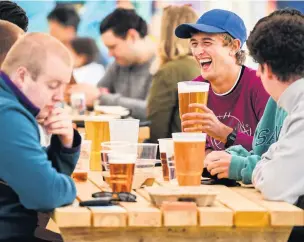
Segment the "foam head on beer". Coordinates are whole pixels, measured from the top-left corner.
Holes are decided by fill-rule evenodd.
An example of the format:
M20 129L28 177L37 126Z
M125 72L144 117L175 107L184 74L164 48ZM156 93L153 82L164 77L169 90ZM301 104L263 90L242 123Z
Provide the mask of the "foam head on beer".
M184 114L194 112L201 112L201 110L196 108L190 108L189 105L193 103L205 104L206 106L208 99L209 83L201 82L188 81L184 82L179 82L178 85L179 110L181 119Z
M174 133L172 134L174 145L174 153L176 174L178 182L180 186L197 186L201 184L201 175L204 167L205 151L206 133Z
M123 153L109 153L110 180L111 186L113 192L131 192L134 173L135 163L137 158L137 154Z

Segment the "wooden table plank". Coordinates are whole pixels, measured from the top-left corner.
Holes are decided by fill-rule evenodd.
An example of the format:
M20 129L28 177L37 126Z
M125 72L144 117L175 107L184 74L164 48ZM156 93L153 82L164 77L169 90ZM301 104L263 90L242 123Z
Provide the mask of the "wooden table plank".
M212 206L204 207L197 207L198 217L198 224L203 227L229 227L233 226L233 219L234 213L233 211L222 204L220 202L216 201ZM156 179L155 187L156 186L177 186L178 184L176 180L173 180L169 182L164 181L161 176L160 178ZM147 191L143 189L137 191L148 200L150 201L150 197Z
M89 208L92 212L93 217L92 222L92 226L95 227L125 227L127 223L127 213L125 209L119 206L101 206L99 207L89 207ZM102 191L101 190L89 180L85 182L76 182L77 194L77 198L81 201L87 200L91 200L92 198L91 194L95 192Z
M229 210L233 213L233 225L241 227L264 227L269 226L270 216L268 210L244 197L225 186L215 185L211 187L215 191L219 193L216 199L219 203L217 208L212 208L217 211L219 211L217 215L210 211L210 216L205 218L208 225L208 219L212 221L212 216L219 216L223 215L223 218L226 218L226 226L231 226L230 218L231 214L229 216ZM160 179L157 179L156 182L163 186L177 186L177 181L173 180L169 182L165 182ZM204 211L201 212L202 216L204 216ZM230 209L228 210L224 209L225 207ZM209 185L201 185L207 187ZM201 225L204 226L204 223Z
M195 226L193 227L175 227L168 228L164 227L160 228L133 228L129 227L116 229L94 228L94 230L85 228L81 230L77 228L72 229L63 227L62 232L65 242L98 242L102 241L111 242L170 242L228 242L286 242L290 232L290 229L285 227L273 229L274 228L221 228L223 227L215 228L210 227L206 228Z
M271 215L270 220L272 226L304 226L304 211L296 206L283 202L270 201L264 200L260 192L252 188L244 188L238 187L236 188L232 188L232 190L237 192L243 196L260 205L268 210Z
M234 215L232 210L224 206L224 205L217 201L215 201L213 205L209 207L198 207L199 217L199 222L200 226L206 227L210 226L211 227L218 227L216 226L223 227L229 227L233 226L233 219Z
M54 213L53 214L53 218L56 223L60 228L67 227L90 227L91 225L91 211L88 209L84 207L79 207L79 202L75 199L74 203L68 206L62 207L55 209Z
M234 225L237 227L266 227L270 225L270 215L267 209L264 208L253 201L250 200L229 188L225 186L219 185L215 185L211 187L219 193L216 199L234 212Z
M161 212L158 208L155 207L139 194L136 193L136 192L132 192L137 196L137 202L135 203L125 202L121 202L120 205L125 208L128 214L128 226L133 227L159 227L162 225L162 221ZM101 178L101 177L100 173L94 172L90 172L88 177L93 183L97 185L102 189L107 187L107 185Z

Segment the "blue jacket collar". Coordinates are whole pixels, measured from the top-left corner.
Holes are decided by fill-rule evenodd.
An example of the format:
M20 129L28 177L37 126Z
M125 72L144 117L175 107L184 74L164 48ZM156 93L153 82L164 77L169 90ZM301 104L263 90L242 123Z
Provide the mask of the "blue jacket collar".
M3 71L0 71L0 86L6 91L14 95L19 101L28 111L32 113L35 118L41 110L33 104L20 90L10 79Z

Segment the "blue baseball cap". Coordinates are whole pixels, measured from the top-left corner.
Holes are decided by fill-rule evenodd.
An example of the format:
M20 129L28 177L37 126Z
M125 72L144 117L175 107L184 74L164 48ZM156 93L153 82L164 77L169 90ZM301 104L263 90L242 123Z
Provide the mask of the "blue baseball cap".
M236 14L232 12L226 10L218 9L213 9L205 13L199 18L195 24L187 23L179 25L175 30L175 35L180 38L186 39L191 38L191 34L196 32L215 33L226 33L230 34L233 38L241 40L241 46L243 45L247 38L246 28L244 23L242 19Z

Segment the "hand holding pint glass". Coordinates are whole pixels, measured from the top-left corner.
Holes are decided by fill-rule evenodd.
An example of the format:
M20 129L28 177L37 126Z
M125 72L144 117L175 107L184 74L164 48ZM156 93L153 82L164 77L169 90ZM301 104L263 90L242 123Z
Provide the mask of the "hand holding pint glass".
M185 133L174 133L172 134L174 145L175 166L177 179L180 186L199 186L201 183L201 175L204 167L205 151L206 133L189 133L183 132Z
M209 84L204 82L185 81L187 82L179 82L178 85L179 110L181 120L184 121L184 117L183 119L184 114L193 113L200 113L204 111L200 109L195 107L190 107L190 104L196 103L201 104L207 105L208 98ZM200 124L194 124L192 125L188 125L194 128ZM187 132L197 132L194 130L190 130ZM185 132L183 125L182 127L182 131Z

